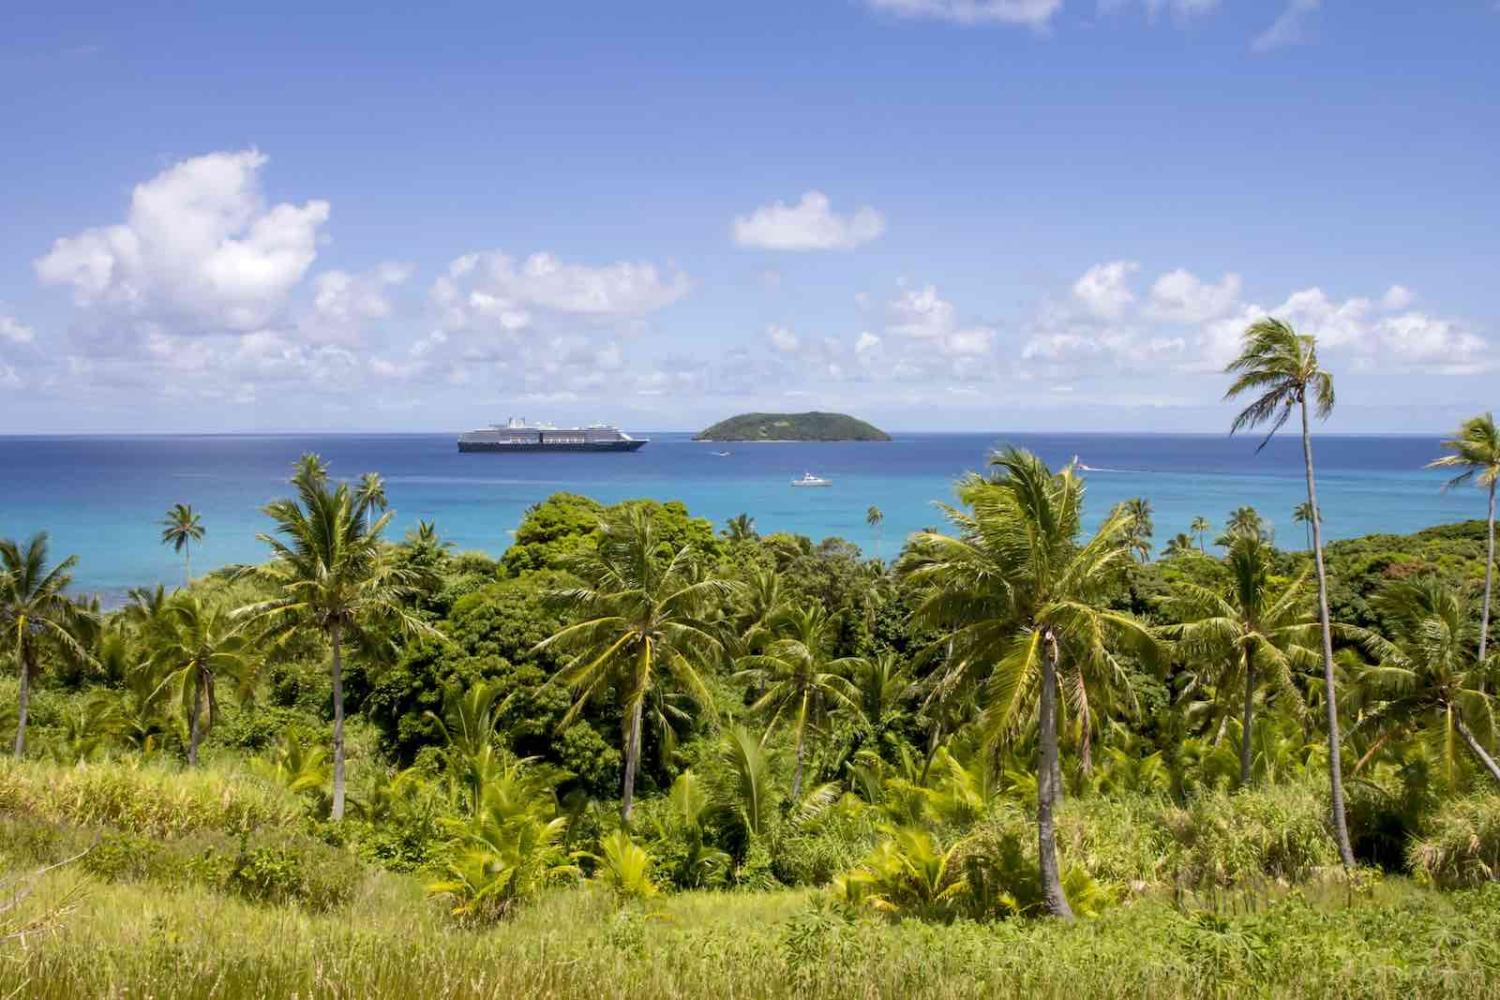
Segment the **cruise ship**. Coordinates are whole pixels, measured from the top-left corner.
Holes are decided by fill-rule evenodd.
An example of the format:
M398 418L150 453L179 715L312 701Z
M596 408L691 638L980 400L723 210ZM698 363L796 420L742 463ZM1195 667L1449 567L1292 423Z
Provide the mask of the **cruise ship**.
M599 452L633 452L646 445L650 439L633 437L608 424L576 428L561 428L546 424L530 425L523 419L511 418L507 423L465 433L459 437L457 444L459 452L559 452L576 451Z

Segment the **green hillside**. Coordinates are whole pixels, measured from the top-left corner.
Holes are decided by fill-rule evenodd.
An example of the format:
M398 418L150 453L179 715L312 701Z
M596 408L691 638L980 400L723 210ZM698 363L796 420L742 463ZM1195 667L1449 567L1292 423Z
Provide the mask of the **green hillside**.
M802 413L750 413L738 415L719 422L696 435L695 441L890 441L889 435L865 421L843 414L813 411Z

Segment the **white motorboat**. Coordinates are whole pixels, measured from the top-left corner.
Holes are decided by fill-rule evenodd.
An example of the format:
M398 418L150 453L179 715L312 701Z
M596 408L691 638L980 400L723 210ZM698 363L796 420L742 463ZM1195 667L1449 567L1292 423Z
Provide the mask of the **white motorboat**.
M793 479L790 484L792 487L831 487L833 484L831 480L819 477L807 472L799 479Z

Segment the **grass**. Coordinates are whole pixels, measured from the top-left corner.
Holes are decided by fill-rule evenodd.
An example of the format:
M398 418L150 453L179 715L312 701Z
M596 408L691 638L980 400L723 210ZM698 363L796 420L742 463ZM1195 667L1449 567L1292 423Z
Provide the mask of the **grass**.
M603 893L585 888L554 892L510 921L483 931L464 931L448 921L412 878L383 874L369 880L345 910L320 915L293 906L261 905L200 887L100 882L75 869L53 873L28 905L40 907L81 886L81 900L53 932L11 943L0 967L0 994L36 997L151 997L345 996L662 998L684 996L747 997L1215 997L1235 995L1417 997L1494 995L1500 984L1500 895L1492 888L1444 895L1398 879L1353 893L1344 887L1218 897L1183 913L1167 898L1143 898L1073 927L1038 921L943 925L846 918L811 892L683 893L643 906L619 908Z

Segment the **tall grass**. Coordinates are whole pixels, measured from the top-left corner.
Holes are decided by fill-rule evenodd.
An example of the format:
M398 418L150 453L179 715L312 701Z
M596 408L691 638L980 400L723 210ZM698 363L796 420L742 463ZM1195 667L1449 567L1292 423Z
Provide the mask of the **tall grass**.
M1446 801L1426 823L1424 835L1412 843L1408 851L1409 865L1417 875L1438 886L1447 888L1476 886L1500 879L1500 795L1484 794Z

